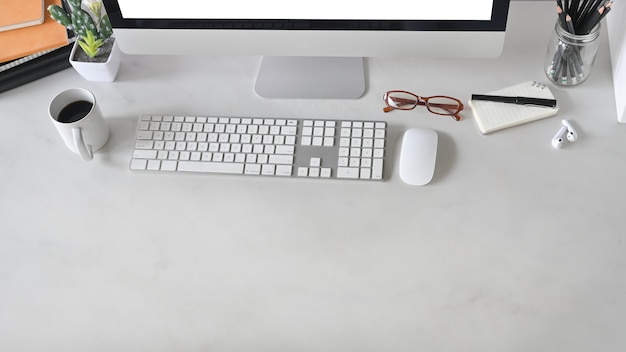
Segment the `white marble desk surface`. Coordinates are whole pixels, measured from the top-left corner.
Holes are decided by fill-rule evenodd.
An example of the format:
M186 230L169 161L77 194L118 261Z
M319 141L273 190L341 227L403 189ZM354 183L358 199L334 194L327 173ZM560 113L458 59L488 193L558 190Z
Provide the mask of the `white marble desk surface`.
M431 116L425 111L382 113L381 95L388 89L406 89L422 95L446 94L463 99L528 80L546 81L542 69L545 47L556 16L553 2L512 2L507 43L501 58L473 60L367 59L369 92L357 101L290 101L261 99L251 91L259 57L124 57L118 80L111 84L85 82L71 68L0 95L0 352L47 351L434 351L442 352L563 351L626 351L626 229L626 126L617 124L605 30L593 75L582 87L553 90L562 107L559 116L484 136L478 133L470 113L460 122ZM147 112L215 115L384 119L390 123L390 156L383 183L334 182L217 176L132 174L127 170L137 116ZM47 104L56 93L71 86L92 89L113 129L110 142L88 165L67 151L47 117ZM397 163L400 133L410 126L434 128L441 138L434 182L424 187L408 187L398 178ZM558 151L549 144L563 117L570 119L579 127L580 141Z

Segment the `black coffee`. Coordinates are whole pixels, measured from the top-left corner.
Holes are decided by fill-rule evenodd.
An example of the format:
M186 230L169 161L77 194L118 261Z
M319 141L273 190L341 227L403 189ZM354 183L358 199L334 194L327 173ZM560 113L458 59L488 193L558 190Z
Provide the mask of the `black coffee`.
M61 110L58 116L57 121L64 123L70 123L75 122L83 118L91 111L93 104L87 101L76 101L69 104L62 109Z

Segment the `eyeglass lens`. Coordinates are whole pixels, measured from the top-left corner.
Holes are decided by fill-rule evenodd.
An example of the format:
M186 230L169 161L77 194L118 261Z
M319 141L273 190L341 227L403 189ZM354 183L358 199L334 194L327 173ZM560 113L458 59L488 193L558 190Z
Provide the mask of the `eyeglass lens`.
M447 115L452 115L458 112L459 108L459 104L457 101L447 97L432 97L427 100L427 108L432 112L436 114Z
M391 107L398 109L413 109L418 103L418 97L414 95L407 92L388 92L386 99L386 103Z

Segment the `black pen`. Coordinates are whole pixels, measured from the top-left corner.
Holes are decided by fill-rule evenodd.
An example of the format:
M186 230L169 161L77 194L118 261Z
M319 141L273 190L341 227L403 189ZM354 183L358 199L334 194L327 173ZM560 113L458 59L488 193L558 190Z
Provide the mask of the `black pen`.
M486 95L476 94L472 94L471 100L478 100L495 102L516 104L519 105L535 105L554 108L558 102L554 99L548 99L527 97L511 96Z

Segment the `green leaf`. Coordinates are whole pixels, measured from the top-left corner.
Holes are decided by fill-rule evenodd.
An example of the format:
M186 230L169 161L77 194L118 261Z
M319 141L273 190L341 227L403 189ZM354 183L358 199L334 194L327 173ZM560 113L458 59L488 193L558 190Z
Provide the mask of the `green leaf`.
M48 7L48 11L51 17L52 18L56 21L62 25L66 27L70 27L72 23L71 19L63 9L57 5L51 5Z
M90 58L94 58L98 53L99 49L104 43L102 39L97 39L91 31L87 31L86 36L81 38L78 44L83 50Z

